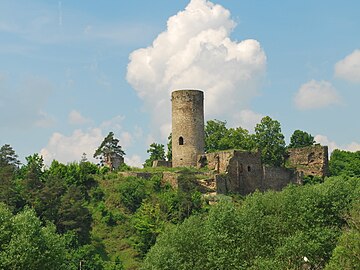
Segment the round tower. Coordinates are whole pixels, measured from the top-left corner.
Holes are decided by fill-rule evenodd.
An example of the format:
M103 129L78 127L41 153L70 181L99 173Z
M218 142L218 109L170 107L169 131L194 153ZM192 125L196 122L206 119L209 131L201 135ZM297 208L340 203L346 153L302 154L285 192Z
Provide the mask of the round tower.
M204 134L204 95L202 91L198 90L179 90L172 92L172 99L171 97L172 105L172 167L182 167L197 166L197 156L204 153L204 147L205 143Z

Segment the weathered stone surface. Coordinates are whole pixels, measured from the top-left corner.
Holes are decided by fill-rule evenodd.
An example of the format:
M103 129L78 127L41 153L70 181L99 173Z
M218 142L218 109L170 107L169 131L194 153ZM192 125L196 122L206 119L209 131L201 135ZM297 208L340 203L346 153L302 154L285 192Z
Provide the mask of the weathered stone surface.
M323 177L328 176L328 146L315 145L307 147L299 148L288 149L288 155L287 162L289 166L304 174L306 176L314 176Z
M161 160L156 160L154 161L153 162L152 167L166 167L170 168L172 167L172 163L171 161Z
M218 193L238 193L242 195L246 195L258 190L263 191L271 189L274 190L280 190L290 183L301 183L301 176L292 169L289 169L281 167L267 167L262 165L260 152L253 152L233 150L229 151L224 151L206 154L198 157L199 162L198 167L207 165L209 169L214 171L215 175L216 189Z
M162 181L163 184L167 183L171 185L174 188L178 188L178 178L179 174L175 172L163 172L163 176Z
M105 165L111 169L111 170L115 170L119 168L123 163L124 165L124 158L121 156L116 155L113 155L109 156L105 156Z
M264 166L263 169L263 177L264 181L262 191L270 190L274 190L279 191L289 184L289 183L298 184L302 184L302 178L301 174L297 172L293 169L289 169L281 167L268 167Z
M203 104L204 96L202 91L196 90L179 90L172 92L172 163L173 167L195 167L197 164L197 155L204 153L204 108Z

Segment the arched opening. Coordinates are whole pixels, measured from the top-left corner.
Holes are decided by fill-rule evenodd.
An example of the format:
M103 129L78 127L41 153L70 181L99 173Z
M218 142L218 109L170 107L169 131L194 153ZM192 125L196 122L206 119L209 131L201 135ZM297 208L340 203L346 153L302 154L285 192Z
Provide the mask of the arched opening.
M179 145L184 145L184 141L183 137L179 137Z
M247 168L248 172L251 172L251 167L249 165Z

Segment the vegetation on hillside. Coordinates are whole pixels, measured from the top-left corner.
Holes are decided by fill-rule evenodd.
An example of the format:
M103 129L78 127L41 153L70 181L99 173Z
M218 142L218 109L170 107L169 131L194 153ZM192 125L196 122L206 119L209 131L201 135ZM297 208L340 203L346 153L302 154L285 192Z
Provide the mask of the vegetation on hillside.
M26 164L21 165L15 152L9 144L0 147L0 269L80 269L151 269L360 269L360 170L360 152L333 151L329 164L331 175L321 183L310 182L303 186L290 186L280 192L257 192L244 198L238 195L218 195L209 202L201 193L196 182L196 168L154 168L136 169L123 165L118 170L137 172L152 172L149 178L130 176L90 163L83 157L80 162L64 164L54 160L47 168L41 156L35 154L26 158ZM241 128L227 128L225 122L214 120L208 122L206 131L207 151L225 150L229 148L252 150L262 145L263 160L270 164L280 164L285 146L279 123L271 118L264 118L253 135ZM314 144L311 134L295 131L292 143L303 146ZM179 188L175 189L161 180L165 171L176 171L179 176ZM149 150L149 162L159 157L164 158L164 146L154 143ZM109 140L119 154L124 154L118 140L110 134ZM111 147L103 150L102 157L111 156ZM167 155L171 158L171 148Z

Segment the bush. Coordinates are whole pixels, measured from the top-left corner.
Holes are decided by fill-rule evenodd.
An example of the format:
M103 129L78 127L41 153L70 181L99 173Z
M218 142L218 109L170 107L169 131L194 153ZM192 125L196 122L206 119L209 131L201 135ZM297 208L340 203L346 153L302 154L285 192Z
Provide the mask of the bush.
M118 189L120 197L120 201L130 212L134 213L140 206L143 200L144 199L148 196L146 186L145 180L141 178L131 177L127 177L124 182L119 185Z

